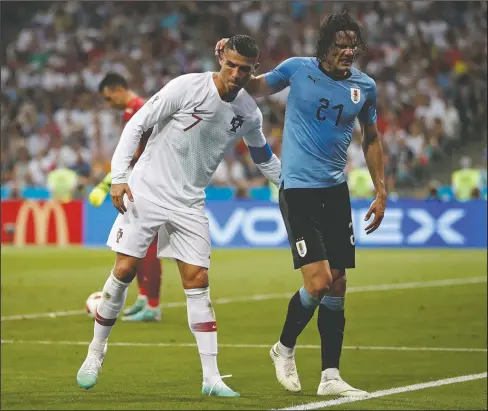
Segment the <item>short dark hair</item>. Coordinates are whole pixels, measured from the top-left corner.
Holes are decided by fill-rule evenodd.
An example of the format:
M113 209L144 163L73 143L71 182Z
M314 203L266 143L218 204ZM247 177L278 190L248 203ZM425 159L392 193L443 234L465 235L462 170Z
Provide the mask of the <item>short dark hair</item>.
M111 88L122 87L126 89L128 89L129 88L127 80L121 75L117 73L111 72L106 75L99 84L99 93L102 93L105 88L106 87Z
M319 62L323 62L335 41L337 32L346 31L352 31L356 33L358 50L357 51L357 55L366 52L366 44L364 38L364 34L362 26L356 21L352 17L346 9L344 11L331 14L327 18L320 26L319 33L316 45L316 57Z
M259 48L254 40L250 36L244 35L236 35L229 38L229 39L225 45L225 49L229 50L233 50L245 57L258 57L260 52Z

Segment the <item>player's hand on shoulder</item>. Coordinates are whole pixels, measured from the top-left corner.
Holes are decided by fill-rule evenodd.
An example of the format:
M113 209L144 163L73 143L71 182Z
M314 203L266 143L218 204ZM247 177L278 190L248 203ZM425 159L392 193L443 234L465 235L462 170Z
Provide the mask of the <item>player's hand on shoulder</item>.
M221 52L225 46L226 43L228 42L229 38L223 38L217 42L215 48L215 56L219 56Z
M128 211L124 203L124 194L127 194L128 199L132 202L134 201L133 196L129 187L128 183L123 183L119 184L112 184L110 192L112 203L117 210L122 214Z
M365 221L369 220L372 214L374 214L374 218L372 222L365 228L366 234L370 234L379 228L384 217L386 206L386 192L378 192L375 199L372 203L365 217Z

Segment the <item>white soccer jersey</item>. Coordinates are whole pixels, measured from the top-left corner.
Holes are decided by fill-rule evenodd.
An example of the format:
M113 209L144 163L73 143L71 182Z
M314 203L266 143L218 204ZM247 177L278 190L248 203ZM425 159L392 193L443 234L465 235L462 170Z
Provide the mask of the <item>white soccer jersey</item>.
M248 146L261 147L267 143L262 131L262 114L253 98L243 89L231 103L221 100L211 72L200 73L183 75L172 80L149 100L132 118L125 127L112 160L112 180L114 184L128 182L132 192L154 203L170 209L203 209L205 194L204 190L210 182L212 176L222 159L226 149L242 137ZM129 165L143 132L156 124L157 126L152 134L142 155L136 164L129 178Z

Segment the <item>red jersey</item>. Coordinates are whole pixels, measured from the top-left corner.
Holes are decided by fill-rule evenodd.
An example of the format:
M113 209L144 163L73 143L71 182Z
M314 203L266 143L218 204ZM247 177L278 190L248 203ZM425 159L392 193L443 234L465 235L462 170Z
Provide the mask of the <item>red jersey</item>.
M125 109L123 113L123 117L124 125L128 122L137 111L145 104L145 101L142 97L136 96L128 102ZM131 165L133 166L140 156L144 150L147 142L152 132L152 128L144 133L142 137L138 147L134 155L134 159L132 160Z
M127 103L126 107L123 113L123 118L124 124L128 122L137 111L145 104L145 100L142 98L138 96L136 96L131 100Z

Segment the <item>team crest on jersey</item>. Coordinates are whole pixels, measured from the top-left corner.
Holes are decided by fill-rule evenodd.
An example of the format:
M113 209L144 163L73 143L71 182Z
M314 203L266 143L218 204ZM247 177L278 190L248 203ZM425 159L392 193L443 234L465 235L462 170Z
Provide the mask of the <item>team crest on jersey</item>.
M358 104L360 101L360 89L358 88L351 88L351 100L352 100L354 104Z
M240 115L236 115L231 121L231 127L232 127L230 131L235 133L236 132L238 128L242 127L244 120L244 118Z
M300 257L304 257L307 253L307 247L304 239L300 237L296 243L296 246L298 253Z

